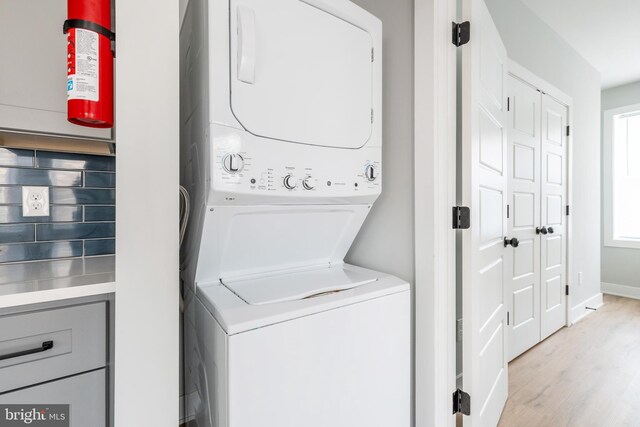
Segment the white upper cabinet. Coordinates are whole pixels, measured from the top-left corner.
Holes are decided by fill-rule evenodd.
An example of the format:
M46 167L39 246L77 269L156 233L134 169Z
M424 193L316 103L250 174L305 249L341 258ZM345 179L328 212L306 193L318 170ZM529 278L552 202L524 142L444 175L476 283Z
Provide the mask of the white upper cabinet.
M246 130L254 135L292 142L323 146L356 149L365 145L372 134L373 39L368 32L320 8L299 0L231 0L231 13L230 38L231 44L230 73L231 105L234 115Z
M73 125L67 121L66 67L67 63L66 35L62 32L63 23L66 18L67 0L1 0L0 5L0 130L6 130L77 137L88 139L111 139L111 129L97 129Z

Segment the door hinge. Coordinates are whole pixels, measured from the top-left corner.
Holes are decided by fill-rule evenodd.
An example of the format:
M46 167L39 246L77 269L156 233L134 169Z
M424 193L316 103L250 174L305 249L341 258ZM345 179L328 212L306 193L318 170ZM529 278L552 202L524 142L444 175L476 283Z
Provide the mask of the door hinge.
M569 216L570 214L570 206L568 205L566 205L566 216Z
M511 218L510 217L510 205L507 205L507 211L506 209L507 213L506 211L507 215L507 219Z
M567 296L569 296L569 285L566 285L565 290L566 297Z
M374 111L375 110L371 109L371 122L373 125L374 121Z
M507 100L507 111L510 111L510 97L508 97Z
M374 60L374 48L372 48L371 51L371 61L373 64Z
M507 326L511 325L510 324L510 313L511 312L507 311Z
M452 229L470 229L470 210L468 207L460 206L456 206L452 208Z
M566 126L566 135L567 137L570 136L570 126Z
M467 393L459 389L457 389L453 394L453 414L461 413L464 415L470 415L471 404L470 399L470 395Z
M452 22L452 42L455 46L459 47L466 44L470 41L470 22L466 21L461 23Z

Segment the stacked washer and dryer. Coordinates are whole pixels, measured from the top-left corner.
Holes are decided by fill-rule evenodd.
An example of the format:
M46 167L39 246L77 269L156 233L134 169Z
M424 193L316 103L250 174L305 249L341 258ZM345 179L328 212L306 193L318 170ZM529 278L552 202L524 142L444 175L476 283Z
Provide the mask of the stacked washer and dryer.
M401 427L410 425L411 378L410 291L408 283L389 275L343 263L345 256L381 190L382 173L381 156L382 22L348 0L190 0L181 30L181 181L192 197L191 216L182 255L185 302L184 338L186 415L198 427Z

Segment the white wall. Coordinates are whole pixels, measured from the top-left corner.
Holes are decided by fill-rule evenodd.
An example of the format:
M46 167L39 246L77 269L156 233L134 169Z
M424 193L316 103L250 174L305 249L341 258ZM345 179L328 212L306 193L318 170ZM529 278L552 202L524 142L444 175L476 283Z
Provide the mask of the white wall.
M602 260L601 264L602 272L602 282L610 284L636 287L640 288L640 249L617 248L602 246ZM640 103L640 82L636 82L602 91L602 112L606 110ZM603 176L603 185L602 192L610 191L604 187L604 180L607 178ZM604 222L601 227L604 229Z
M116 0L117 44L116 72L117 196L117 217L115 347L115 427L142 426L175 427L178 422L179 289L178 284L178 206L179 110L178 3L170 0ZM153 19L140 19L151 14Z
M569 283L572 287L573 318L585 314L584 305L592 298L597 301L600 293L600 257L601 245L599 227L601 220L600 194L597 190L600 186L601 154L600 145L600 74L556 33L519 0L485 0L488 6L505 44L510 58L573 98L573 200L571 208L573 224L572 257L572 273L569 278ZM578 273L583 273L583 284L578 286ZM578 14L575 19L580 19Z
M383 176L382 193L374 205L346 258L346 262L395 275L411 283L413 288L415 275L414 264L414 220L413 216L414 174L413 163L414 153L413 122L414 115L413 52L413 23L414 17L413 0L351 0L356 4L381 19L383 24L383 109L382 164Z
M455 307L454 270L454 232L451 228L451 207L454 203L455 171L455 123L450 122L455 115L455 97L451 96L455 89L455 49L450 40L451 22L455 16L455 0L351 0L381 19L383 24L383 187L381 195L347 256L347 262L390 273L409 281L412 285L414 304L414 419L412 425L423 427L452 425L454 418L451 414L451 393L455 387L454 333Z
M382 20L384 33L383 42L383 181L382 194L374 205L370 214L347 257L347 262L393 274L413 284L414 280L413 175L413 116L413 89L413 0L353 0L356 4L375 15Z

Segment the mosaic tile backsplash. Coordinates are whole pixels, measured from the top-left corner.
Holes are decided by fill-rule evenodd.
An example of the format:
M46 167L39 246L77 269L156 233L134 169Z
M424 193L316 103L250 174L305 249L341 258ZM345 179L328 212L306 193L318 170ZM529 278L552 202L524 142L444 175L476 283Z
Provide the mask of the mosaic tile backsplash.
M115 254L115 157L60 153L32 150L0 148L0 263L5 263ZM50 217L22 217L22 187L27 186L50 186Z

